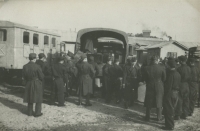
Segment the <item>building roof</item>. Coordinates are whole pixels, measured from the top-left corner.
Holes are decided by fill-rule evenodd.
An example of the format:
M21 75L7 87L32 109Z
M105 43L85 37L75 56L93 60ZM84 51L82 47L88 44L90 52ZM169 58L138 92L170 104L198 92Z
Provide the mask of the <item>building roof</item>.
M0 19L0 28L19 28L33 31L42 33L51 35L58 36L60 37L61 36L55 33L49 32L45 30L39 29L37 27L33 27L20 24L14 22L6 21L1 21Z
M181 44L187 47L188 48L200 46L200 42L178 42Z
M189 48L183 45L176 41L172 40L168 41L165 41L158 44L152 45L144 48L149 49L162 48L162 47L172 44L174 44L185 50L188 50Z

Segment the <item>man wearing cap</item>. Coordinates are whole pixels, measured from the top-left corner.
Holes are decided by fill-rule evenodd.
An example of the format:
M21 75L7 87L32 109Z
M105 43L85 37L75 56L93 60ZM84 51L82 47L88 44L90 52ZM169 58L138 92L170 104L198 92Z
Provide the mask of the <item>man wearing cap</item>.
M39 58L40 59L36 60L36 64L38 64L41 68L43 71L44 65L44 63L46 59L46 57L44 53L40 53L38 56Z
M43 73L45 75L47 75L45 73L47 70L46 71L47 65L45 62L46 61L46 57L44 53L40 53L38 56L39 58L40 59L36 60L36 64L40 66ZM43 94L44 92L44 88L45 80L45 76L44 77L43 81L42 84L43 82L42 88L43 86Z
M65 84L67 81L67 73L66 69L63 64L64 62L64 57L60 56L59 58L58 56L58 61L57 63L53 65L52 69L52 73L54 80L54 86L53 90L54 89L53 93L52 91L53 95L54 95L54 91L55 93L55 95L56 96L52 96L53 97L55 97L53 98L57 97L58 101L58 106L65 106L64 101L64 95L66 91ZM52 102L54 102L55 99L52 98Z
M190 58L189 60L189 64L191 69L191 79L189 83L189 88L190 92L189 97L189 114L187 115L192 116L194 109L195 104L198 96L197 97L198 91L200 74L199 70L195 65L195 60L194 58Z
M79 63L77 63L78 73L79 87L78 85L79 89L79 101L78 105L81 105L82 103L82 96L86 96L86 106L92 106L92 104L90 102L90 96L93 92L93 88L92 86L93 82L93 78L95 74L95 72L92 66L92 65L87 62L87 56L84 54L82 54Z
M189 66L187 66L186 61L187 61L187 57L185 56L180 56L179 58L181 66L180 66L177 70L181 76L181 81L180 85L179 98L176 108L175 115L174 119L177 120L179 120L181 115L182 120L183 119L186 119L187 115L188 117L189 111L189 82L191 78L191 70Z
M167 63L169 67L168 72L166 78L166 80L164 84L164 99L163 104L165 120L165 129L168 130L173 130L174 128L174 120L175 110L174 110L177 104L178 100L179 85L180 85L181 78L180 74L176 71L176 61L171 57L170 56Z
M124 97L125 101L124 105L127 110L128 106L134 105L133 104L136 99L137 101L137 96L138 92L137 94L139 84L141 77L140 67L137 62L136 59L136 57L131 58L127 59L127 66L126 64L124 68L123 81L123 87L125 88ZM133 93L134 91L134 95Z
M144 77L144 79L146 83L146 91L145 100L144 104L146 108L146 115L145 120L149 121L150 117L150 112L151 108L157 108L157 120L160 121L162 120L162 109L163 101L164 91L163 82L165 81L166 77L166 72L164 68L158 64L158 57L156 56L152 56L151 59L151 64L145 68Z
M35 112L34 116L37 117L41 116L42 114L41 112L42 108L43 94L42 81L44 77L44 76L40 67L36 64L35 65L36 59L36 55L35 53L31 53L30 52L29 57L30 62L27 64L23 66L23 78L25 82L25 87L24 102L28 103L28 116L32 116L33 114L33 104L36 103L35 108Z
M108 89L107 97L106 102L106 103L110 103L113 93L115 93L116 98L116 102L119 103L121 99L121 95L122 95L120 91L121 87L122 87L122 83L123 71L121 67L119 65L119 59L115 59L114 62L115 63L111 66L110 71L110 80L111 84L109 88Z
M108 96L109 91L110 90L108 90L111 85L111 81L110 80L111 78L110 73L110 69L112 66L112 60L109 56L107 59L107 63L103 66L103 85L102 94L103 98L106 98L107 94Z

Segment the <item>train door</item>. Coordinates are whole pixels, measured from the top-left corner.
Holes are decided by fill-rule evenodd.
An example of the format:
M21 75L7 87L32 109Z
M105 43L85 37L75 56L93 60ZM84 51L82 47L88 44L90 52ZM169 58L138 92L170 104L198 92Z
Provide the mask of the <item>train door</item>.
M50 50L50 36L46 35L44 35L44 54L48 57Z
M37 56L40 52L40 50L39 43L40 43L39 40L39 34L37 33L33 33L33 52L37 54Z

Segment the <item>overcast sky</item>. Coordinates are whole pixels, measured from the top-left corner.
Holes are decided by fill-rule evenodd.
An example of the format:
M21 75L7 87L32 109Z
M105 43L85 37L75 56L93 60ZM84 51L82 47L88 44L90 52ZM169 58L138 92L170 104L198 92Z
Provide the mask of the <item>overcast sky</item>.
M170 36L179 41L200 42L200 1L197 0L196 3L189 3L185 0L5 0L0 6L0 20L7 20L27 25L34 26L38 26L39 28L52 29L60 29L65 30L74 29L78 30L83 28L94 27L99 27L112 28L122 30L128 33L141 33L143 29L148 29L152 30L152 36L156 35L161 38L165 31Z

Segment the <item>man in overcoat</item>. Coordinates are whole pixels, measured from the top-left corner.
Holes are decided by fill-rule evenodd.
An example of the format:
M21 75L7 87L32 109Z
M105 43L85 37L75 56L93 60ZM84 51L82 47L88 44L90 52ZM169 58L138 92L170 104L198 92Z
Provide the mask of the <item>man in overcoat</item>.
M158 64L158 57L156 56L152 56L151 59L151 64L145 68L144 80L146 81L146 91L145 100L144 104L146 108L146 115L145 120L149 121L150 117L150 112L151 108L157 108L157 119L158 121L162 120L162 109L163 101L164 91L163 82L165 81L166 77L166 72L164 68Z
M35 53L31 53L30 52L29 57L30 62L27 64L23 66L23 79L25 82L25 87L24 102L27 103L28 103L28 116L32 116L33 114L33 104L36 103L35 108L35 112L34 116L37 117L42 116L41 110L42 110L43 92L42 83L42 79L43 81L44 76L40 67L36 64L35 65L36 59L36 55Z
M47 66L46 68L47 64L45 63L46 57L44 53L40 53L38 56L39 58L40 59L36 60L36 64L39 65L44 75L44 78L42 82L43 92L44 94L45 82L45 73Z
M103 98L107 98L105 97L109 94L106 93L110 92L108 90L111 85L111 80L110 82L111 76L110 77L111 73L110 75L110 69L112 66L112 60L109 56L107 59L107 63L103 66L103 85L102 94Z
M181 79L181 77L179 73L177 72L176 67L176 62L173 58L169 58L168 63L170 69L168 71L166 79L164 86L164 99L163 104L165 120L165 129L168 130L173 130L174 128L174 122L175 108L177 104L178 100L179 87Z
M192 116L196 102L196 101L198 97L197 94L198 96L198 91L199 83L200 73L199 69L195 66L195 60L196 59L193 58L189 59L189 60L191 71L191 79L189 83L189 88L190 92L189 97L189 114L187 115Z
M119 64L119 59L115 59L114 62L114 63L109 70L110 74L110 83L111 83L109 87L108 86L108 91L106 101L108 103L110 103L111 100L113 95L114 93L116 97L116 103L119 103L121 100L122 95L121 91L122 83L123 71Z
M52 73L54 81L54 85L53 83L54 88L53 88L54 90L52 91L52 95L56 95L54 97L54 99L52 99L52 102L54 102L56 97L58 101L58 106L65 106L64 101L65 103L64 97L65 91L66 93L65 83L66 83L68 79L67 78L67 72L65 67L63 63L64 63L64 57L60 56L59 58L58 56L58 61L57 63L53 65L52 69Z
M180 119L180 115L182 119L186 119L187 115L188 117L189 111L189 82L191 79L191 71L190 67L186 64L187 58L186 56L180 56L179 58L181 66L177 69L177 70L181 76L181 81L180 85L179 98L176 108L175 114L176 114L174 119L176 120Z
M92 66L92 65L87 62L87 56L84 54L82 54L81 59L77 64L79 81L78 84L79 82L79 101L78 105L81 105L82 103L82 96L86 96L86 106L92 106L92 104L90 102L90 96L93 92L93 78L95 74L95 72Z
M124 92L123 96L124 94L124 98L125 102L124 105L127 110L128 106L131 106L137 98L137 94L139 83L141 78L141 74L139 65L137 65L136 60L136 58L135 57L127 59L127 63L124 68L123 81Z

